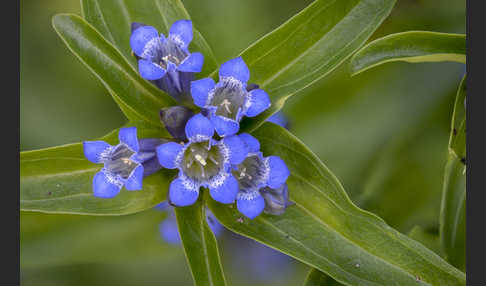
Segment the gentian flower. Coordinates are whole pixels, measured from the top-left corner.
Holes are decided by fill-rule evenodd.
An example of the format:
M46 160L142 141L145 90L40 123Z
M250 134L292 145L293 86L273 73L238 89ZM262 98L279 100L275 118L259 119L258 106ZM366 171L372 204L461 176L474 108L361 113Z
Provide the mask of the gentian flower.
M277 188L274 189L269 187L265 187L260 190L260 192L263 197L265 201L265 207L263 212L274 215L280 215L284 213L287 207L295 203L289 201L288 187L286 183Z
M185 206L193 204L198 198L200 186L209 188L212 198L222 203L230 203L234 202L238 189L238 183L235 177L230 173L232 164L240 164L245 159L248 152L248 146L237 136L228 136L219 141L213 139L214 132L214 128L210 121L201 114L196 114L188 120L185 127L185 131L188 142L184 144L180 144L171 142L158 146L156 150L159 163L164 167L170 169L179 169L179 174L177 178L170 183L168 196L169 202L177 206Z
M166 202L163 202L154 207L157 210L167 212L168 216L165 220L160 223L159 227L159 231L162 238L167 242L173 244L180 244L181 240L179 232L175 215L174 208ZM216 237L220 235L224 229L224 227L217 220L209 209L206 209L206 216L207 222Z
M267 119L266 121L271 122L287 129L288 129L289 125L289 122L287 118L283 113L282 111L278 111L268 118Z
M204 59L202 54L197 52L193 53L189 52L188 47L193 38L192 23L190 20L178 20L170 27L168 37L158 33L154 27L137 23L132 23L132 33L130 39L130 44L131 48L138 59L138 64L140 75L145 79L154 81L157 86L179 101L191 99L189 95L190 87L190 83L194 78L194 73L201 71Z
M271 104L270 100L267 94L264 90L258 88L247 91L246 87L250 76L248 68L242 58L238 57L230 60L222 64L219 70L219 81L216 85L212 78L206 78L191 82L191 94L196 105L207 110L209 114L209 117L214 126L217 133L221 136L227 136L236 134L239 130L239 122L245 116L252 117L256 116L268 108Z
M143 177L148 175L162 168L154 158L156 158L155 147L167 141L166 140L153 138L138 140L136 127L129 127L119 129L119 144L113 146L103 141L87 141L83 142L84 153L86 158L93 163L103 163L104 167L94 176L93 183L93 192L96 197L105 198L111 198L117 195L123 186L130 191L141 190Z
M159 114L161 122L169 133L170 133L173 138L179 141L186 141L187 139L185 132L185 126L187 122L194 114L190 109L184 106L170 106L172 107L167 107L160 110Z
M233 165L232 173L238 179L239 189L237 196L237 209L248 218L252 219L259 215L266 207L268 213L281 214L289 204L288 201L288 192L285 183L290 173L284 161L279 156L273 156L263 157L258 140L252 136L246 133L238 135L247 145L249 153L243 162Z

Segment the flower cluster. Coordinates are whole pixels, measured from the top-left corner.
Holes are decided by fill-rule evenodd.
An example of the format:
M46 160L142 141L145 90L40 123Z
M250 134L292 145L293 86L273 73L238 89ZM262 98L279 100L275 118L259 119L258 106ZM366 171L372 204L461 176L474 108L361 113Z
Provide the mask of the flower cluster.
M180 20L173 23L166 38L153 27L139 23L133 23L130 44L134 54L137 58L140 75L150 81L176 99L182 105L165 108L160 111L161 122L173 138L167 140L152 138L138 140L135 127L120 129L120 144L113 146L101 141L84 142L85 156L94 163L104 163L104 167L94 178L93 187L95 196L109 198L115 196L124 185L127 190L141 190L143 177L162 167L169 169L178 169L178 175L170 184L168 192L168 202L174 206L181 207L193 204L198 198L201 187L209 189L210 197L221 203L228 204L236 202L238 210L248 218L253 219L263 212L278 215L284 212L289 203L286 181L290 173L284 161L276 156L265 156L260 150L260 142L248 133L240 133L240 121L245 117L256 117L271 106L269 95L255 84L248 84L250 72L243 59L239 56L220 65L218 84L212 78L194 79L194 74L201 71L204 59L203 55L197 52L191 53L188 48L193 36L192 31L192 24L190 20ZM277 114L269 120L282 124L284 119ZM191 106L200 109L198 113ZM149 167L150 172L143 171ZM144 142L144 147L139 146Z

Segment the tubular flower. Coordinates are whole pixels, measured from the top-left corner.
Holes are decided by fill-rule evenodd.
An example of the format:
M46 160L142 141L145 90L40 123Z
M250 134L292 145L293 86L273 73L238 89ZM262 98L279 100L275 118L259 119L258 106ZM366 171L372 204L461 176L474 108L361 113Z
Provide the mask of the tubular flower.
M160 169L158 162L154 162L155 155L155 146L165 142L161 139L153 139L137 140L137 127L129 127L119 129L119 144L113 146L103 141L87 141L83 142L84 153L86 158L93 163L103 163L104 167L94 176L93 183L93 192L96 197L105 198L111 198L117 195L123 186L130 191L142 189L142 183L143 177Z
M265 208L267 213L276 214L282 214L288 204L288 192L284 185L290 173L284 161L276 156L263 157L258 140L252 136L246 133L238 135L247 145L249 152L245 160L239 164L234 164L232 170L233 175L238 179L239 189L237 196L237 209L248 218L252 219L259 215Z
M154 27L137 23L132 23L132 33L130 39L130 44L131 48L138 59L138 64L140 75L147 80L153 80L157 86L179 101L186 99L190 100L189 92L191 80L194 78L194 73L200 72L202 68L204 59L202 54L197 52L193 53L189 52L188 47L193 38L192 23L190 20L178 20L171 26L167 39L163 34L159 34Z
M185 127L185 131L188 142L184 144L180 143L171 142L158 146L156 150L159 163L164 167L170 169L179 169L179 174L177 178L170 183L168 196L169 202L177 206L185 206L193 204L198 198L200 187L204 187L209 188L210 194L213 199L222 203L230 203L234 202L238 189L238 182L231 172L231 164L240 164L246 158L248 151L247 145L237 136L228 136L219 141L213 140L214 131L214 127L208 119L200 114L196 114L188 120Z
M246 87L250 76L248 68L242 58L238 57L230 60L222 64L219 70L219 81L216 85L212 78L206 78L191 82L191 94L195 105L208 110L209 117L214 126L217 133L221 136L227 136L236 134L239 130L239 122L245 116L252 117L256 116L268 108L271 104L270 100L267 94L264 90L258 88L247 91Z

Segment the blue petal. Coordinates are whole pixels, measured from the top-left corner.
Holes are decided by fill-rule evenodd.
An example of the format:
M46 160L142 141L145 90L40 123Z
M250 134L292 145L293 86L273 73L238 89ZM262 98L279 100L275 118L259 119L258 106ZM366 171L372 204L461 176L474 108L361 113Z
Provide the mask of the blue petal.
M159 226L159 231L161 236L167 243L174 244L180 244L181 242L180 234L179 233L177 223L175 216L170 216L162 222Z
M139 143L137 137L137 128L135 127L128 127L126 128L121 128L119 131L119 138L120 142L126 144L132 151L137 152L139 151Z
M265 206L265 202L263 197L257 191L248 195L238 195L237 204L237 208L242 214L251 219L253 219L259 215L260 215L263 210Z
M238 58L232 59L222 64L219 70L219 76L220 78L231 77L237 80L238 80L244 84L246 84L249 79L250 75L249 71L247 66L241 57L236 57Z
M186 124L185 129L186 137L191 141L196 142L205 141L212 137L214 133L214 128L209 119L208 119L199 113L190 118Z
M130 175L125 183L125 187L128 191L132 191L141 190L142 188L142 184L144 172L144 168L141 164L133 170L131 175Z
M177 65L169 60L167 63L167 72L172 72L175 76L173 81L178 83L179 81L179 73L177 73Z
M167 139L157 138L143 138L139 140L139 152L155 152L156 147L160 145L168 142L168 140Z
M136 55L141 56L144 50L145 45L151 40L158 37L158 32L154 27L150 26L142 26L133 31L133 32L130 37L130 44L131 48Z
M83 144L84 154L86 158L90 161L94 163L99 163L103 161L103 160L100 155L106 150L112 146L103 141L84 141Z
M246 116L251 117L257 116L259 114L268 108L271 104L268 94L263 90L261 89L255 89L251 91L250 92L250 103L248 108L246 112Z
M104 171L101 171L95 174L93 181L93 188L94 196L102 198L112 198L116 196L120 191L122 186L122 182L113 182L115 181L109 179Z
M177 42L181 42L183 49L187 48L193 37L192 25L192 21L190 20L177 20L179 21L174 22L171 27L169 31L169 37Z
M137 22L132 22L131 25L131 33L132 35L134 31L139 28L143 26L147 26L146 24Z
M236 198L239 189L238 182L234 176L230 174L226 175L219 180L211 182L211 185L209 186L210 192L211 197L215 200L221 203L230 204L228 203L233 203Z
M170 107L162 108L159 113L160 119L163 124L167 130L172 136L175 139L179 141L185 141L187 140L185 132L185 126L187 122L194 114L188 107L182 106L172 106Z
M205 107L207 103L208 96L211 90L213 90L215 86L215 83L213 79L209 78L204 78L199 80L193 81L191 83L191 94L195 104L196 105L200 107Z
M196 202L199 194L199 186L188 180L180 177L172 181L169 188L169 199L172 204L178 206L186 206L191 205Z
M267 187L260 190L261 195L264 197L265 203L265 207L264 212L275 215L279 215L283 214L288 206L293 204L289 201L288 188L287 184L283 184L280 188L274 189Z
M154 156L154 157L150 159L143 162L144 169L144 173L143 176L146 177L160 170L162 167L159 162L155 155Z
M154 205L154 209L158 210L159 211L170 211L168 210L172 207L167 203L169 202L165 201L160 203L155 206Z
M179 144L174 142L170 142L161 145L156 148L157 157L159 161L160 165L161 165L166 168L170 169L174 169L178 167L178 164L176 163L176 159L179 154L182 150L183 148L184 147Z
M254 137L247 133L242 133L240 134L239 135L240 139L241 139L247 144L249 153L253 153L258 152L260 149L260 144L258 140Z
M274 123L282 127L287 128L288 124L288 120L286 116L281 111L277 111L279 112L275 113L266 120L267 121Z
M276 156L269 156L268 159L270 170L269 178L268 183L267 183L270 188L276 189L280 187L287 179L290 174L290 172L285 163L282 159Z
M217 133L221 136L227 136L236 134L239 130L239 123L231 119L225 117L214 115L212 116L211 117L211 122L213 125Z
M204 58L202 54L198 52L196 52L191 54L185 59L182 62L177 68L179 71L184 72L192 72L197 73L201 71L202 69Z
M237 135L233 135L235 136L230 136L222 138L221 144L225 145L229 150L229 159L230 163L235 165L239 164L244 161L248 154L249 149L247 144Z
M166 71L166 70L150 61L142 59L138 61L139 72L142 78L149 80L156 80L161 78L165 75Z
M207 222L209 226L213 232L216 237L220 235L224 229L224 228L220 222L219 224L219 222L214 215L208 208L206 211Z

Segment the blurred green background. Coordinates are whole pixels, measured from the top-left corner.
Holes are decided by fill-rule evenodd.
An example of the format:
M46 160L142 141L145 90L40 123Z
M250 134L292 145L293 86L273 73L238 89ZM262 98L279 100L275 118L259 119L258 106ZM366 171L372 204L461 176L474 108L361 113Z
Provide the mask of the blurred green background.
M464 65L449 63L408 64L404 63L387 64L351 78L346 62L329 76L291 98L283 110L290 120L292 132L308 145L337 176L356 204L379 215L392 226L407 234L416 224L431 234L437 233L443 171L446 161L449 126L455 92L465 69ZM149 209L142 213L120 217L91 217L21 213L21 284L27 285L192 285L192 280L181 247L166 244L159 236L158 226L166 214ZM29 150L92 139L103 135L124 123L124 117L100 82L70 53L51 27L51 18L55 13L68 12L80 14L79 0L21 0L20 5L20 43L21 89L20 96L21 150ZM209 1L183 0L194 24L210 44L220 64L234 57L251 43L278 26L311 2L307 0L213 0ZM390 16L371 38L408 30L428 30L442 32L465 33L465 0L399 0ZM251 242L242 243L230 233L225 233L219 240L227 279L230 285L300 285L305 278L308 267L296 261L290 264L293 270L278 266L268 274L267 281L251 272L252 260L241 253Z

